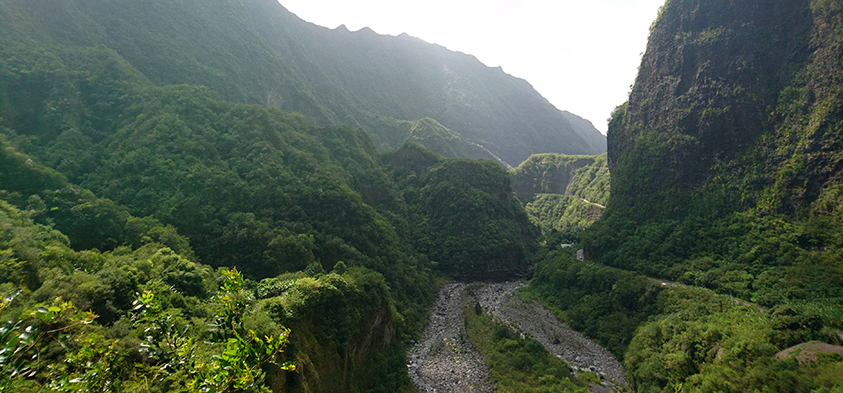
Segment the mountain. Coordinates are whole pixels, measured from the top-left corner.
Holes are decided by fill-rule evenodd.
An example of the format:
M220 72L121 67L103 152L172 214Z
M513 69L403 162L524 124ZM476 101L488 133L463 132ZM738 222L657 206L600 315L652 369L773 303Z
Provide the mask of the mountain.
M322 123L270 106L222 99L250 92L248 67L261 68L238 53L206 61L243 61L227 75L187 58L236 36L196 36L193 44L167 34L199 27L147 13L161 6L175 18L233 15L219 10L214 14L176 12L183 3L127 3L129 19L94 19L121 16L110 2L0 2L0 187L0 313L3 321L0 347L16 355L0 359L0 391L68 390L105 391L147 389L170 391L211 384L235 381L257 392L270 385L275 391L404 391L412 386L406 370L405 347L418 334L440 281L452 278L484 280L525 275L534 259L539 233L512 192L509 173L494 161L444 158L411 141L387 153L379 153L370 135L355 126ZM419 140L430 138L455 154L484 150L476 144L459 144L462 137L435 119L423 117L394 124ZM175 44L191 46L172 51L128 52L126 57L108 45L122 42L131 48ZM203 74L210 81L242 81L219 91L196 84ZM295 373L260 367L264 360L298 365ZM110 36L106 29L139 28L130 35ZM242 362L230 360L233 353L246 354ZM163 84L168 76L182 84Z
M606 155L594 156L574 156L558 154L538 154L530 157L517 168L511 170L513 183L513 188L518 196L525 201L532 201L537 194L555 194L573 196L589 200L599 204L606 204L609 193L609 175Z
M618 199L630 203L663 203L665 199L654 195L668 188L684 193L696 191L706 184L736 182L726 191L737 198L741 209L759 206L770 212L793 214L815 211L818 207L812 205L837 186L842 168L835 152L839 150L839 66L835 8L831 3L802 1L787 2L765 1L734 8L727 2L701 2L698 9L695 3L681 2L667 5L656 24L623 120L610 136L612 170L631 182L617 184ZM728 178L715 180L720 174Z
M419 142L439 153L455 157L494 159L504 166L516 166L533 153L599 154L605 151L605 137L578 118L556 109L525 81L508 75L499 68L487 68L474 57L429 44L405 34L397 37L379 35L367 28L353 33L342 27L330 30L303 21L272 0L224 0L179 2L155 1L150 2L86 0L37 1L3 0L0 27L9 34L3 37L5 47L35 43L46 46L85 47L104 45L111 48L157 85L174 84L204 85L219 93L224 100L273 106L304 114L318 124L349 124L367 130L379 150L395 149L408 139ZM440 124L429 131L412 125L429 118Z
M815 1L754 1L738 7L726 1L669 1L653 26L650 41L628 103L617 108L610 122L608 159L612 177L612 190L604 228L614 233L629 225L660 227L663 237L680 230L692 233L704 229L692 220L782 220L789 223L824 222L833 228L842 222L839 198L843 168L840 153L843 141L843 89L839 83L842 69L840 38L841 11L833 2ZM655 273L697 253L719 255L718 247L669 249L660 246L668 252L662 260L649 255L622 263ZM804 236L796 245L807 250L823 249L837 241L818 233ZM763 263L753 266L751 275L761 274L769 265ZM606 256L610 249L592 249L597 255ZM614 237L613 244L625 243L626 239ZM821 239L808 240L814 234Z
M611 174L611 191L604 216L581 234L586 261L577 261L562 250L548 254L535 268L534 287L577 327L624 357L632 388L640 392L693 391L836 391L843 385L841 356L843 338L843 205L840 192L843 183L843 9L839 1L813 0L778 1L672 0L666 1L651 29L649 42L628 101L615 109L608 125L608 163Z
M578 242L582 230L588 227L602 216L610 191L610 179L606 154L598 156L574 156L548 153L531 156L516 168L511 170L513 189L520 200L526 203L525 207L529 216L541 229L546 236L548 244L560 242L567 244Z

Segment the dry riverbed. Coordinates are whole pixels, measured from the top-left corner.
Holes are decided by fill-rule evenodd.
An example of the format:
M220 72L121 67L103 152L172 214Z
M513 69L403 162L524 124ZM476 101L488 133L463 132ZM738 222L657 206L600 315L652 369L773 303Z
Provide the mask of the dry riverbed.
M525 282L487 284L476 291L476 296L484 310L509 326L525 333L541 343L551 354L563 360L575 370L582 370L595 373L605 378L609 385L627 385L624 368L609 351L575 331L567 327L548 310L536 302L526 301L515 295L518 288L526 286Z
M468 303L478 302L487 313L518 331L529 335L544 345L550 353L562 359L576 370L589 371L603 376L606 381L604 386L594 385L590 391L613 391L608 387L626 385L623 367L608 351L574 331L566 327L553 314L538 303L525 301L515 295L518 288L527 284L520 282L486 284L478 286L470 286L460 283L446 284L440 292L438 300L431 312L431 320L423 332L419 342L409 352L408 371L418 390L424 393L441 392L494 392L494 382L488 367L479 353L471 344L465 333L463 310Z
M420 337L420 341L409 353L408 371L418 390L423 393L468 392L495 392L492 376L480 353L468 342L463 317L463 308L469 299L465 283L448 283L440 290L438 299L431 312L430 321Z

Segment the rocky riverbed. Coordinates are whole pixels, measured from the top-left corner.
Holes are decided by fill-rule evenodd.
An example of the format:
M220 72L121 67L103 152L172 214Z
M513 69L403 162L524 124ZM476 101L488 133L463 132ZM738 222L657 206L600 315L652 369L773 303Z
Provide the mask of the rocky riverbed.
M468 392L495 392L492 376L480 353L472 346L466 335L463 317L463 308L470 299L464 283L449 283L440 290L437 302L431 311L430 322L421 335L419 343L412 348L408 355L409 360L408 371L418 390L423 393Z
M408 371L418 390L425 393L440 392L494 392L494 382L488 367L479 352L472 346L465 333L463 310L468 303L478 302L484 311L517 330L528 334L545 346L549 352L563 360L575 369L597 373L606 379L604 385L593 385L590 392L613 391L612 386L626 385L623 366L605 349L565 326L553 314L538 303L525 301L515 295L518 288L526 285L524 281L467 286L462 283L447 283L440 291L438 300L431 312L430 322L423 332L419 342L409 352Z
M526 282L517 282L489 284L478 288L474 294L484 310L509 326L528 334L541 343L552 354L563 360L576 370L590 371L602 376L608 381L607 385L627 385L624 368L609 351L575 331L567 327L548 310L536 302L526 301L515 295L518 288L526 286Z

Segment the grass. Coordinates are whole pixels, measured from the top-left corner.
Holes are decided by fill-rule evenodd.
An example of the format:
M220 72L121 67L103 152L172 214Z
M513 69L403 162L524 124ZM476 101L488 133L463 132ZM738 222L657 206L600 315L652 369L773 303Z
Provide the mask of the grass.
M472 343L482 355L490 369L495 382L496 389L500 392L586 392L588 383L573 376L572 370L566 363L550 354L538 341L528 338L506 326L495 321L488 315L476 312L476 308L469 308L465 310L466 331Z

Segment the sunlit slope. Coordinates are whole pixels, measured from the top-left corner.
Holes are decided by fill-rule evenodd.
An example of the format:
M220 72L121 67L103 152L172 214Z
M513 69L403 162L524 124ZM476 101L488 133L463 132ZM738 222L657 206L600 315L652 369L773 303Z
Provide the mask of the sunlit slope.
M276 106L284 110L301 112L319 124L346 123L363 128L373 136L378 149L396 148L411 136L404 124L431 117L458 136L456 152L433 144L427 146L442 154L495 159L505 166L516 166L533 153L599 154L605 151L605 138L591 126L554 108L525 81L508 75L499 68L486 67L475 58L406 36L380 36L367 29L352 33L342 28L331 30L304 22L272 0L153 1L149 2L78 0L42 1L3 0L0 22L4 31L15 32L3 38L10 43L37 42L44 45L83 46L105 45L115 50L157 85L186 83L207 86L227 100Z
M543 233L548 236L548 241L555 241L558 233L563 234L563 243L577 241L582 230L588 227L602 216L610 193L610 179L606 155L594 156L574 156L558 154L540 154L532 156L511 171L514 191L526 205L526 209L532 220L541 227Z

